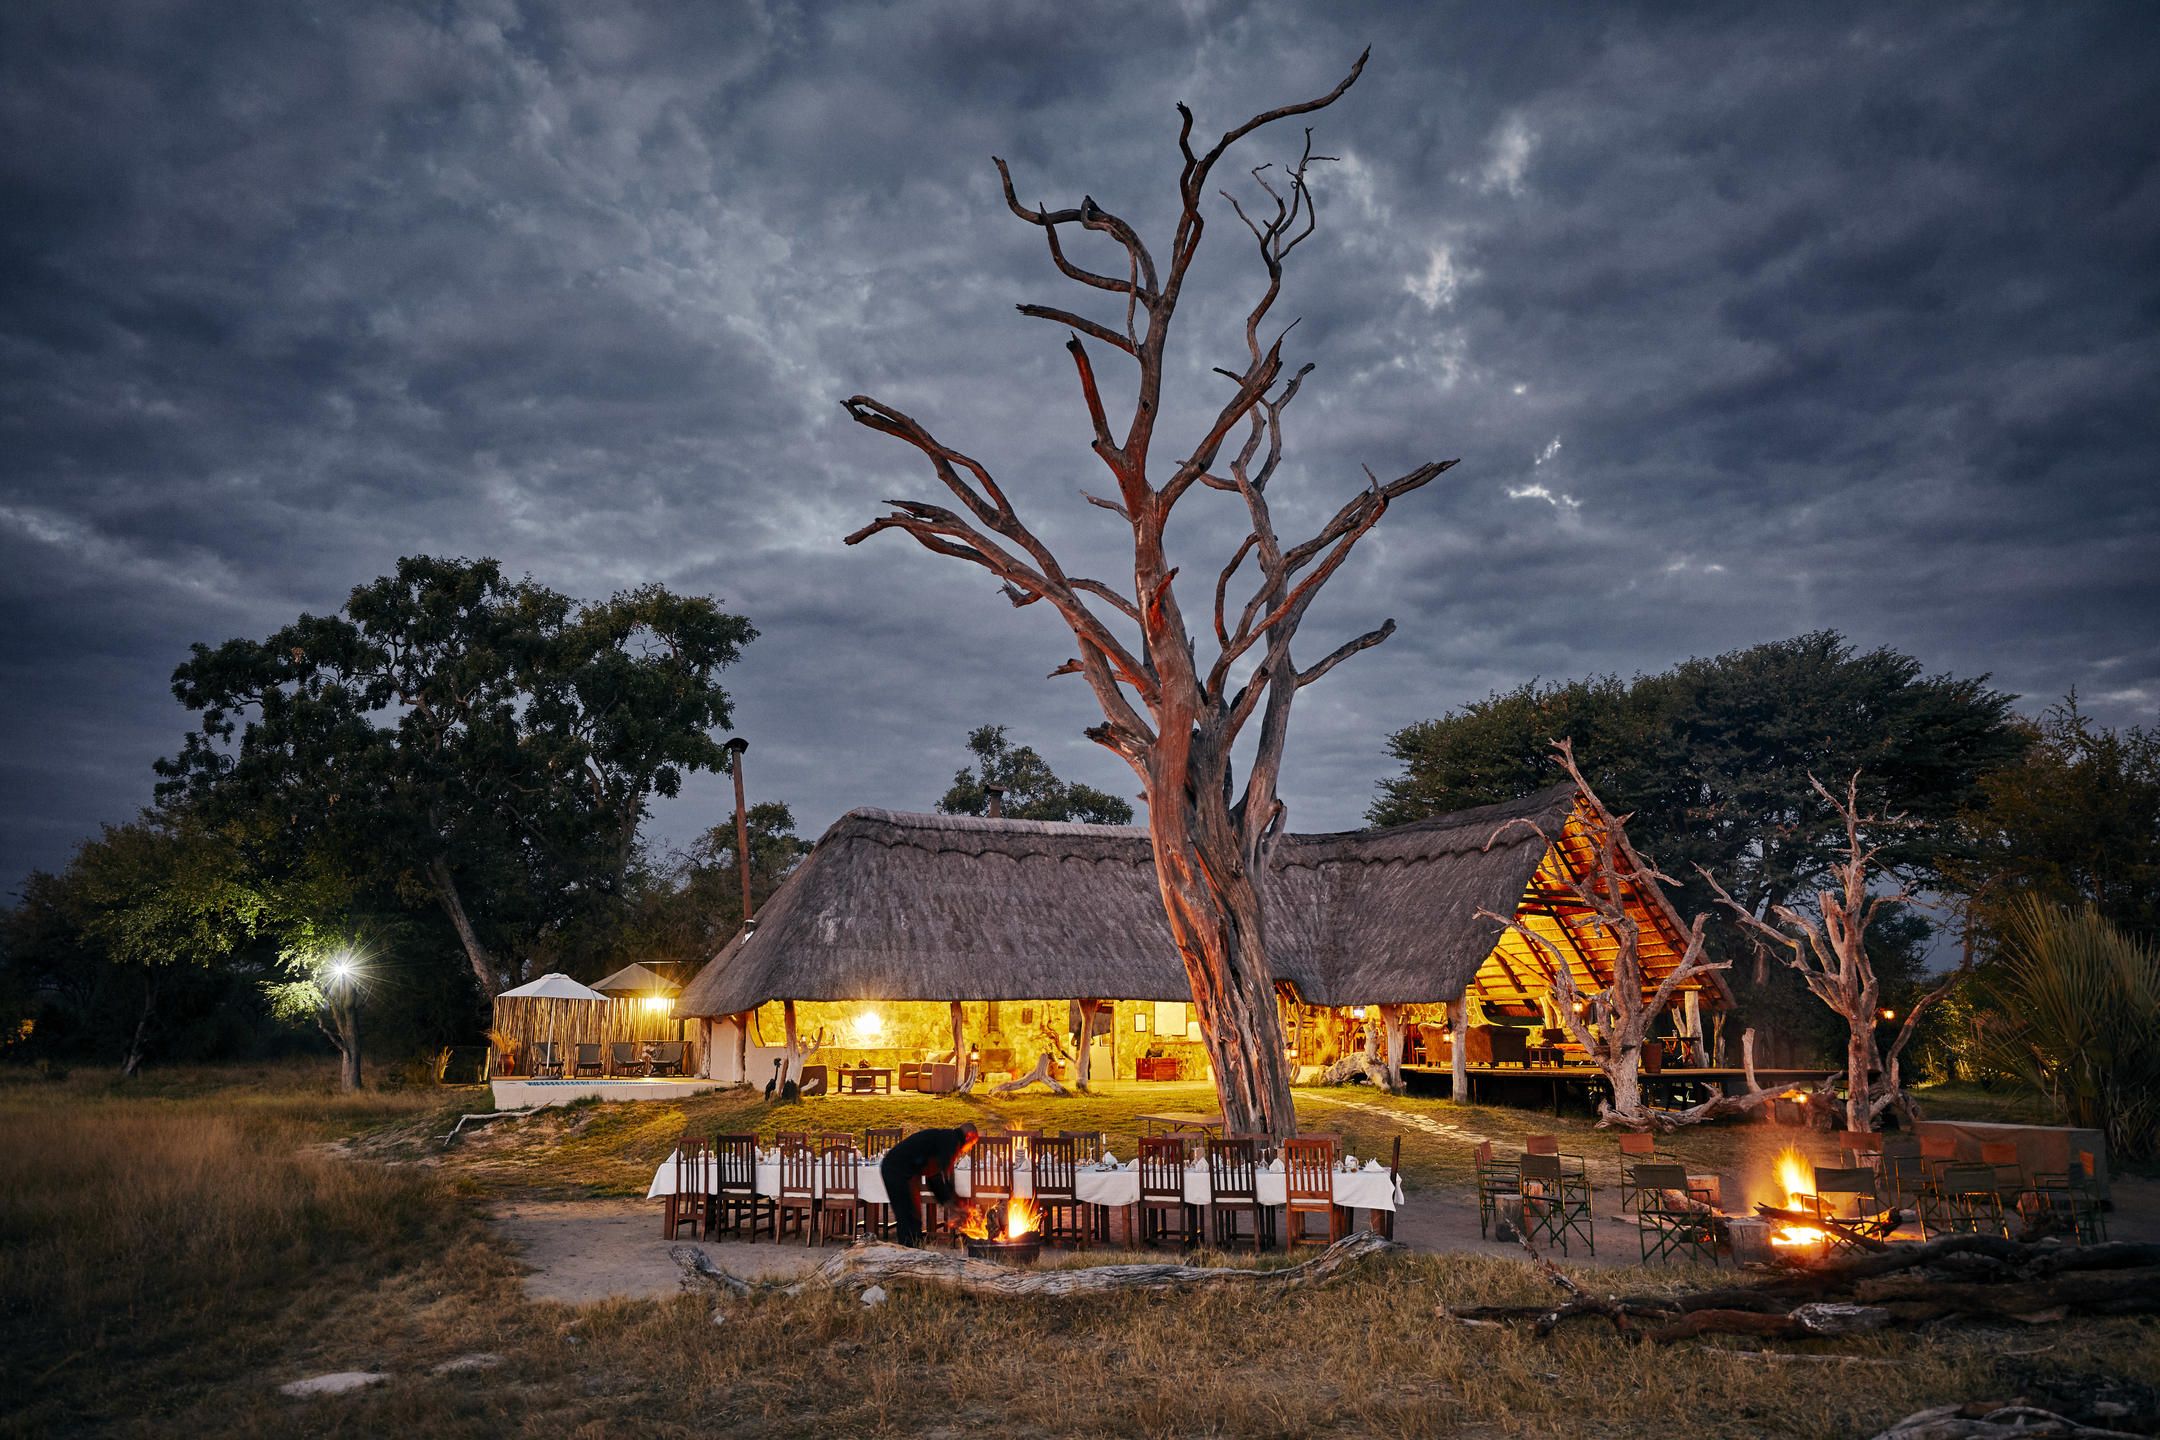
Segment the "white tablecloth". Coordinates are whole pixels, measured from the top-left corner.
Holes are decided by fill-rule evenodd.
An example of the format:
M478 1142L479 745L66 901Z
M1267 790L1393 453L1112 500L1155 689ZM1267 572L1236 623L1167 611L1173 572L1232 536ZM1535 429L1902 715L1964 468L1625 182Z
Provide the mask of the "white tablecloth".
M1346 1208L1395 1211L1405 1202L1401 1184L1383 1168L1334 1173L1335 1203ZM1139 1202L1138 1162L1130 1162L1109 1171L1082 1166L1075 1174L1075 1194L1081 1202L1121 1208ZM857 1195L865 1203L882 1205L890 1203L876 1163L866 1160L857 1167ZM1287 1182L1282 1172L1263 1169L1256 1176L1260 1203L1277 1208L1287 1203ZM1212 1197L1209 1173L1204 1163L1187 1167L1184 1186L1186 1203L1205 1206ZM660 1198L675 1193L677 1161L672 1153L656 1170L646 1198ZM754 1170L757 1193L776 1196L780 1187L779 1159L760 1158ZM1013 1171L1013 1191L1018 1196L1033 1196L1032 1167L1018 1163ZM955 1189L963 1196L973 1195L972 1162L964 1161L955 1171ZM709 1192L717 1187L717 1162L707 1166L704 1188ZM817 1173L817 1193L823 1194L821 1166Z

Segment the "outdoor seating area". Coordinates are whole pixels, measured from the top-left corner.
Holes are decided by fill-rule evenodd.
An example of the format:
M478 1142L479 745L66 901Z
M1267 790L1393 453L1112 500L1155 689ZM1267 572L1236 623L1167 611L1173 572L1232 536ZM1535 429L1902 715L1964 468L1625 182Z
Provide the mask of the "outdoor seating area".
M925 1188L918 1198L930 1244L959 1244L993 1204L1026 1218L1025 1229L1049 1245L1078 1249L1100 1245L1261 1250L1327 1244L1349 1233L1360 1210L1373 1230L1392 1235L1394 1215L1404 1202L1398 1136L1389 1141L1386 1160L1358 1157L1340 1134L1304 1135L1274 1145L1262 1137L1207 1135L1193 1129L1137 1137L1137 1153L1123 1159L1105 1147L1101 1132L984 1134L953 1172L960 1205L940 1207ZM686 1135L656 1169L646 1198L661 1201L663 1238L792 1240L811 1245L893 1233L892 1207L877 1162L907 1133L899 1127L872 1127L860 1132Z
M2090 1150L2078 1149L2062 1170L2036 1169L2011 1140L1980 1141L1944 1134L1838 1132L1835 1157L1815 1163L1790 1144L1776 1157L1769 1185L1745 1190L1752 1202L1728 1212L1723 1176L1699 1173L1659 1149L1653 1135L1623 1133L1609 1158L1561 1151L1556 1135L1528 1135L1521 1153L1502 1157L1489 1140L1472 1151L1481 1237L1595 1257L1598 1220L1632 1222L1642 1262L1788 1259L1801 1262L1967 1233L2013 1239L2049 1237L2076 1246L2108 1240L2103 1159ZM1619 1176L1605 1213L1592 1168Z

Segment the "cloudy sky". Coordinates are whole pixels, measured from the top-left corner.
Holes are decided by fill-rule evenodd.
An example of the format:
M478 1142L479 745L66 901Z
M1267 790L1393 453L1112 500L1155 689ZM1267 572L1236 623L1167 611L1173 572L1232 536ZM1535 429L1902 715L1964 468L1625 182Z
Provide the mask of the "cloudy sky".
M842 546L885 497L931 494L907 450L848 424L836 401L863 390L913 411L995 467L1023 513L1078 563L1116 575L1118 521L1077 498L1101 486L1056 328L1014 314L1020 300L1086 306L1000 202L989 155L1007 156L1027 200L1095 198L1159 238L1173 213L1176 100L1211 134L1261 108L1325 91L1370 43L1366 77L1319 121L1321 232L1295 258L1281 316L1301 316L1289 354L1319 366L1294 412L1278 510L1300 531L1359 480L1458 455L1462 465L1393 512L1307 623L1306 655L1393 615L1401 633L1303 695L1285 785L1298 829L1357 823L1398 726L1527 678L1648 668L1827 625L1961 673L1989 670L2033 709L2073 687L2111 723L2160 714L2160 102L2160 29L2147 5L1671 6L1080 4L187 4L17 0L0 19L0 891L149 799L150 765L188 726L167 685L189 642L261 634L417 553L486 556L580 596L653 582L721 597L763 633L731 676L755 796L787 799L813 835L850 805L929 806L978 722L1003 721L1070 775L1130 794L1132 776L1078 735L1096 714L1082 682L1044 677L1072 651L1053 617L1005 606L980 574L893 536ZM1171 369L1173 423L1215 402L1255 274L1248 241L1218 201ZM1178 533L1196 567L1235 535L1227 498L1203 493ZM723 787L708 776L657 817L679 839L721 814ZM1298 136L1280 129L1246 143L1245 165L1289 159Z

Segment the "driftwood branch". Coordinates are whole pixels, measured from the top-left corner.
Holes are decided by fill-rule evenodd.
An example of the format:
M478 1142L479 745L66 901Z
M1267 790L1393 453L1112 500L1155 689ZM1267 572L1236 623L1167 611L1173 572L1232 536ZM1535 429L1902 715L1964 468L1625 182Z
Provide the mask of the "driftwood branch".
M495 1112L473 1113L462 1115L443 1139L443 1145L446 1150L469 1125L475 1129L498 1120L529 1115L531 1111L521 1110L507 1110Z
M1355 1268L1408 1252L1406 1247L1369 1230L1360 1230L1296 1266L1268 1270L1161 1263L1139 1263L1064 1269L1022 1270L944 1250L914 1249L878 1242L857 1242L826 1261L813 1275L799 1282L747 1281L720 1269L696 1247L678 1246L670 1254L684 1270L684 1285L707 1284L739 1299L758 1293L796 1294L813 1287L860 1292L872 1286L912 1283L974 1295L1016 1298L1135 1293L1185 1293L1226 1290L1266 1295L1327 1282Z
M1051 1069L1053 1062L1053 1055L1047 1051L1041 1053L1034 1068L1024 1076L1014 1078L993 1087L991 1094L1002 1095L1018 1092L1038 1083L1043 1084L1057 1096L1070 1096L1072 1091L1052 1076Z

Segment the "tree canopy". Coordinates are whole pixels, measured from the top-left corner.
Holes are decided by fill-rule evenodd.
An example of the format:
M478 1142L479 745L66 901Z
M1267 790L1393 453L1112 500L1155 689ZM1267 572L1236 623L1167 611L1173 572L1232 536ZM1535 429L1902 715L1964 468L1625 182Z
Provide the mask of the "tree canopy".
M1002 813L1009 818L1130 826L1135 815L1129 801L1082 783L1062 781L1033 747L1012 745L1007 736L1007 726L984 725L971 732L967 743L976 765L956 771L953 783L936 804L940 813L983 816L988 810L988 785L1004 786Z
M653 796L674 796L688 772L725 769L727 752L712 733L730 723L730 702L717 677L757 632L711 600L644 586L600 602L579 602L529 580L510 580L494 560L402 558L394 574L355 588L340 615L304 615L265 639L196 646L174 675L175 696L203 717L177 756L159 763L161 803L190 805L219 823L245 826L259 843L258 863L290 870L329 859L349 874L387 878L403 895L432 898L453 926L483 994L517 981L555 937L619 900L637 859L638 828Z

